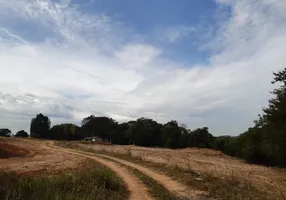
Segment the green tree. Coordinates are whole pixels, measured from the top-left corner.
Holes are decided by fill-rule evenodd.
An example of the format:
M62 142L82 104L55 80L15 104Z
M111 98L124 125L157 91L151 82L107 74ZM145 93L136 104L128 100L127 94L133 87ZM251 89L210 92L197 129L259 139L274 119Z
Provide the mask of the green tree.
M177 122L175 121L171 121L163 125L162 132L162 137L164 146L170 148L178 148L182 147L182 128L179 127Z
M27 131L21 130L17 132L15 136L16 137L29 137L28 133L26 132Z
M193 147L208 148L214 147L213 146L214 137L209 133L208 128L209 127L202 127L204 128L199 128L195 130L190 132L189 139L190 144L189 145Z
M80 132L84 137L91 136L97 136L102 138L103 139L110 140L111 136L115 134L117 126L117 122L115 122L112 118L104 117L97 117L93 115L87 117L82 120L82 124Z
M242 154L244 158L250 162L261 163L271 165L286 166L286 69L284 69L274 74L274 79L272 85L278 83L280 86L272 92L273 96L269 101L269 105L263 109L263 114L259 115L259 119L255 122L255 126L247 131L244 135L239 137L244 137L244 145Z
M116 128L117 127L115 131L112 131L112 134L110 134L109 138L113 144L117 144L126 145L130 143L130 140L128 136L128 131L131 126L131 123L124 123L120 124L116 124Z
M151 119L143 118L141 118L132 124L127 133L131 141L132 142L136 145L141 146L160 146L162 145L161 138L161 131L162 125Z
M50 131L50 135L51 139L62 140L78 140L82 138L80 135L79 130L80 128L77 126L73 124L59 124L61 125L56 125L52 127Z
M11 135L11 130L6 128L2 129L0 129L0 136L6 137L10 137Z
M46 116L40 113L36 117L31 120L30 132L30 136L32 137L41 138L50 138L49 132L51 124L50 119Z

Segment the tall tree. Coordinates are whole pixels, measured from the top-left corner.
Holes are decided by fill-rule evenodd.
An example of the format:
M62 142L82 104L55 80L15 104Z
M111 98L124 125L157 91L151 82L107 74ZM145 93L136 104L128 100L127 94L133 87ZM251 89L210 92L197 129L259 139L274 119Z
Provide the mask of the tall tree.
M144 118L140 118L134 123L132 125L128 131L128 136L132 142L136 145L143 146L161 146L162 142L161 141L161 131L162 125L151 119Z
M73 124L59 124L61 125L56 125L52 127L50 131L50 135L51 139L62 140L78 140L82 138L79 134L79 127Z
M182 145L182 129L179 127L177 122L175 121L171 121L163 125L162 132L162 136L163 142L165 147L172 148L180 148Z
M50 138L49 132L51 124L50 119L46 116L40 113L36 117L31 120L30 132L30 136L32 137L41 138Z
M261 158L258 162L273 165L286 166L286 68L274 74L274 79L272 83L273 84L279 83L279 87L272 92L273 96L269 101L269 106L263 109L263 114L259 115L259 119L255 123L255 127L246 133L254 139L248 138L248 143L252 145L248 145L245 149L257 152L258 151ZM258 155L254 157L257 159ZM255 158L251 158L252 161Z
M205 148L209 148L212 147L213 142L214 138L213 138L212 134L209 133L208 128L209 127L202 127L204 128L199 128L193 131L191 131L189 141L191 142L190 146L195 147Z
M102 138L102 139L106 139L109 140L111 136L112 135L113 135L116 130L117 123L112 119L107 117L97 117L93 115L87 117L82 120L82 125L80 131L82 135L86 137L89 136L98 136Z

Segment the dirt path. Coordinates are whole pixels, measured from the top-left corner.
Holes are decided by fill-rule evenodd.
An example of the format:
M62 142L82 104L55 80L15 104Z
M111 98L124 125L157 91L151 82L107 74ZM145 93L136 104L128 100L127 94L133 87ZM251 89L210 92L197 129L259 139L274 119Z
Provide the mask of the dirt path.
M182 197L192 198L197 197L203 194L203 193L204 192L200 191L191 190L180 183L163 174L160 174L150 169L131 162L105 155L86 152L81 151L77 150L71 150L54 146L54 148L59 148L63 151L71 152L77 154L85 156L89 155L92 158L96 160L99 159L102 164L104 164L110 162L109 160L112 160L113 160L124 165L131 167L138 170L146 175L150 177L162 185L171 192L176 194ZM97 157L105 158L109 159L107 160L105 159L100 159Z
M59 147L52 146L53 148L65 153L70 154L70 153L76 155L94 160L106 166L115 172L127 185L130 192L129 200L153 200L153 198L148 194L147 189L144 184L143 184L135 177L129 174L128 170L123 167L120 166L114 162L104 159L99 158L99 157L92 154L75 150L72 150Z
M171 192L179 195L179 196L191 198L189 197L197 197L197 196L202 194L202 192L200 191L191 190L180 183L176 181L165 175L161 174L158 173L150 169L131 162L127 161L117 158L110 156L99 154L97 154L98 156L106 158L113 160L122 164L133 168L138 170L148 176L152 178Z
M153 198L148 194L147 189L143 183L133 175L129 174L127 169L112 161L104 159L94 155L89 155L84 152L77 151L59 147L53 145L54 142L50 141L43 141L23 139L18 139L12 138L6 139L0 138L0 142L14 149L19 148L29 150L28 154L24 156L13 157L6 159L0 159L0 171L13 171L19 173L29 173L54 172L69 169L76 168L83 163L85 163L92 159L106 166L115 172L127 185L130 192L129 200L153 200Z

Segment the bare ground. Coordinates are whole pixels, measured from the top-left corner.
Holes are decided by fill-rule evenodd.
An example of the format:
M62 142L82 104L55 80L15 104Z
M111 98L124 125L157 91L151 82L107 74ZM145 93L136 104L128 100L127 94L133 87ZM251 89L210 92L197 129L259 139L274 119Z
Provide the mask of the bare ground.
M4 138L0 138L0 142L6 146L12 147L13 150L18 149L28 152L23 155L19 155L16 157L11 157L7 159L0 159L0 170L5 171L13 171L19 173L42 172L53 172L69 169L77 168L80 164L86 162L85 158L80 157L70 154L63 153L57 152L52 148L46 145L46 142L42 141L23 139ZM0 148L4 146L2 145Z
M19 147L2 142L0 142L0 158L4 158L17 157L21 157L25 156L29 154L29 151L24 149L19 148Z

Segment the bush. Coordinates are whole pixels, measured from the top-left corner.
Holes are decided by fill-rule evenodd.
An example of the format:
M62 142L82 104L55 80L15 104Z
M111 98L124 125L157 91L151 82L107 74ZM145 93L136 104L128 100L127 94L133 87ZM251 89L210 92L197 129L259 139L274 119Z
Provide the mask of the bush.
M18 131L15 136L16 137L29 137L28 133L23 130L19 131Z

